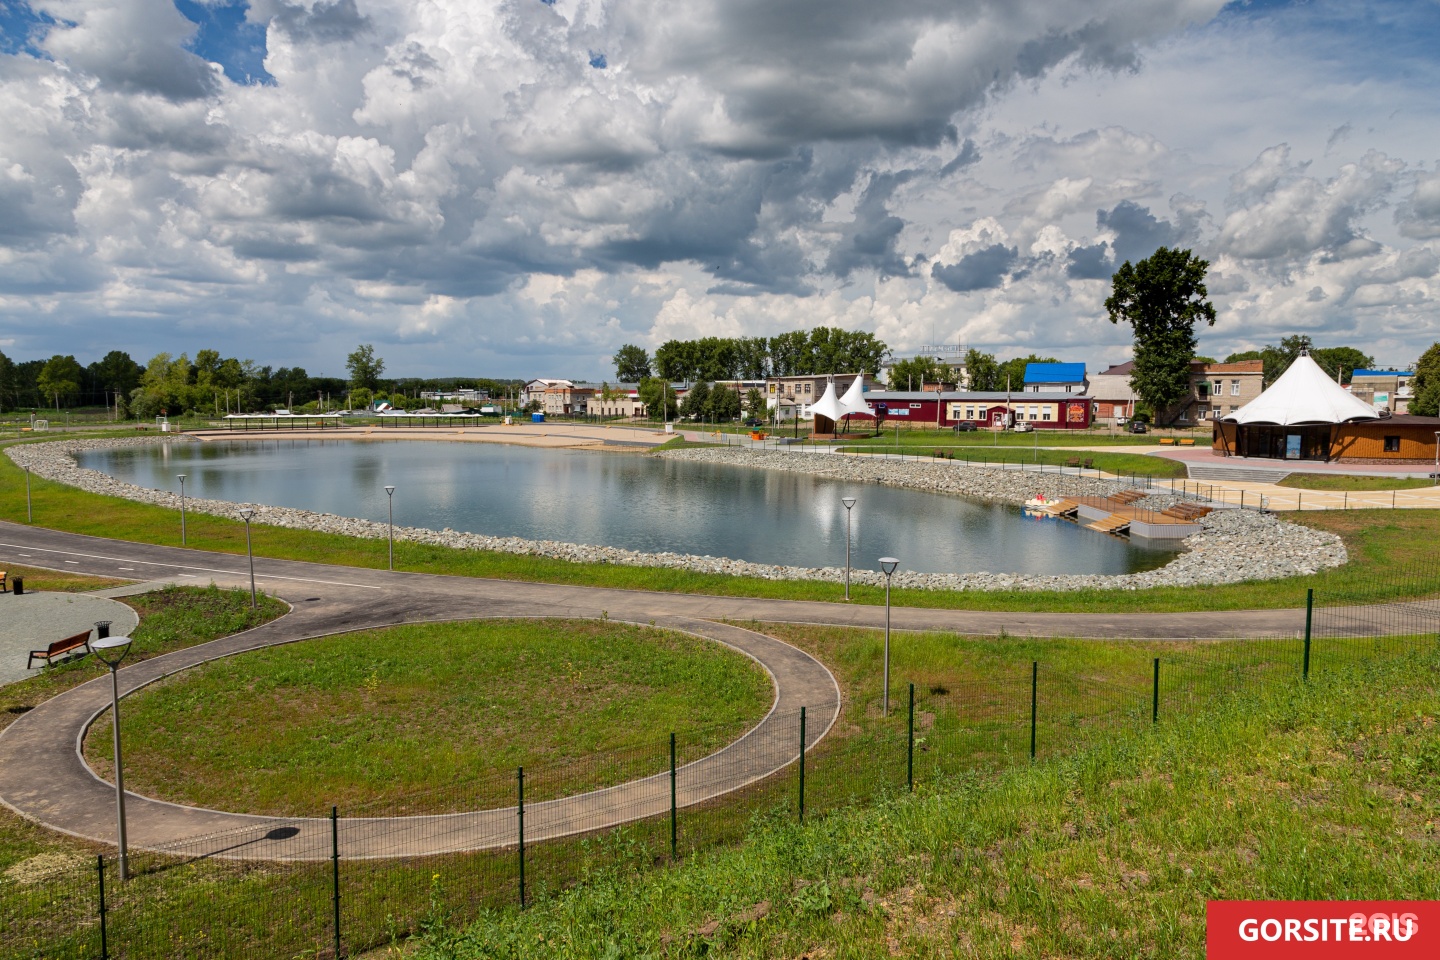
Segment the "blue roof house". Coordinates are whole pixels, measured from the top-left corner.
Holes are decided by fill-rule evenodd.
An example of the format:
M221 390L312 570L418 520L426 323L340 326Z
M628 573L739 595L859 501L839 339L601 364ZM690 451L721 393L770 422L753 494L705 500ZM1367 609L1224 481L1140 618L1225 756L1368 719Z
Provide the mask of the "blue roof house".
M1028 393L1036 392L1085 394L1088 387L1085 363L1027 363L1024 378L1024 391Z

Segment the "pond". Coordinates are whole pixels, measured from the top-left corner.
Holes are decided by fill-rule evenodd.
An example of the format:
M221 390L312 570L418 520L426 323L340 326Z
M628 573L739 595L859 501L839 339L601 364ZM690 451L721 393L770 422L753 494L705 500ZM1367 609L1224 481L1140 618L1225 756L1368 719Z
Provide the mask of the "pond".
M169 444L89 451L80 455L80 464L142 487L179 490L176 474L187 474L187 496L297 508L379 521L387 519L385 485L395 485L394 510L397 525L625 548L638 551L703 555L801 567L844 566L847 523L841 497L854 496L852 547L854 567L876 569L878 556L898 556L904 569L932 573L1122 574L1160 567L1175 556L1175 547L1133 543L1051 518L1030 518L1019 508L930 493L767 470L674 460L636 454L540 449L488 443L417 441L275 440Z

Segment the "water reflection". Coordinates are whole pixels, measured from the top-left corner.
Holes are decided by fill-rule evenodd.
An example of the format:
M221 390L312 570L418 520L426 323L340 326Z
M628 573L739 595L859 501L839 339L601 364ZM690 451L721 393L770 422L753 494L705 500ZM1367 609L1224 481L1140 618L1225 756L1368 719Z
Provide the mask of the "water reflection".
M1048 518L1027 518L1020 509L876 485L857 485L798 474L645 457L447 442L294 440L162 445L87 452L81 463L141 486L170 489L176 472L194 476L193 496L279 505L384 521L386 514L385 484L394 484L396 524L621 547L651 552L689 553L797 566L841 566L845 555L845 519L841 496L856 496L851 537L856 566L873 568L875 556L895 555L907 569L929 572L1124 573L1156 567L1170 560L1173 550L1140 546Z

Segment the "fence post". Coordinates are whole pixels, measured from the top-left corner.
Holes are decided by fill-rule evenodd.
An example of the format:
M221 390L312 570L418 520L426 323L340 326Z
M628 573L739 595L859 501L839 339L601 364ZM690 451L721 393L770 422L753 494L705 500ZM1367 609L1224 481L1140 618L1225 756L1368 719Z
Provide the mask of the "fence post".
M803 823L805 807L805 757L806 735L806 707L802 706L800 713L800 746L799 769L799 822Z
M914 719L915 687L912 681L909 685L909 697L907 741L907 787L910 793L914 790L913 775L914 747Z
M526 905L525 856L524 825L524 781L523 766L517 768L517 779L518 801L517 809L518 817L519 890L520 909L525 909Z
M1033 661L1032 666L1032 691L1030 737L1030 756L1033 762L1036 756L1036 739L1038 692L1038 661Z
M334 956L337 960L341 959L341 924L340 901L339 857L338 846L338 807L332 805L331 823L332 831L332 872L333 894L334 930Z
M1152 723L1158 723L1159 690L1160 676L1160 657L1155 657L1153 661L1152 713Z
M1310 669L1311 640L1312 636L1313 607L1314 589L1307 589L1306 614L1302 675L1302 679L1308 682L1308 677Z
M104 856L100 853L97 857L97 868L99 899L99 920L100 932L101 960L108 960L107 917L107 910L105 900L104 869Z
M670 737L670 838L672 862L677 859L677 792L676 735L672 732Z

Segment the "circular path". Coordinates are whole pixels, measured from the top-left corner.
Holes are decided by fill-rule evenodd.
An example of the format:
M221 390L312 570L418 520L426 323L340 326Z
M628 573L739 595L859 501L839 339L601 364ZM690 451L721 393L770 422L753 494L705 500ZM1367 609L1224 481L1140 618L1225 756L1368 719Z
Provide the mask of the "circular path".
M683 631L731 645L761 662L774 678L777 694L773 711L747 735L722 751L682 768L677 785L677 804L697 804L779 771L799 758L798 709L808 707L806 745L811 748L827 733L839 710L839 692L829 671L809 654L757 632L712 620L803 622L878 628L885 622L883 606L687 595L406 573L255 558L258 586L292 604L292 613L254 630L135 664L119 671L122 695L197 663L278 643L405 622L502 617L592 618L602 616ZM105 843L114 843L114 788L93 774L79 756L79 741L88 724L109 705L109 685L103 677L61 694L19 718L0 734L0 800L21 814L57 830ZM900 630L946 630L966 633L1111 638L1214 638L1294 636L1304 628L1304 609L1173 614L1048 614L895 608L892 623ZM132 846L188 855L227 855L279 859L320 859L330 855L329 820L250 816L176 805L127 793L127 825ZM0 522L0 561L97 575L248 586L245 557L101 539ZM396 818L345 818L340 821L340 852L345 857L391 857L510 846L519 838L514 807L463 814ZM669 812L669 773L583 795L525 806L526 841L591 831ZM1392 633L1397 611L1382 607L1327 610L1326 629L1349 634ZM1406 604L1407 616L1422 607L1433 617L1435 604Z

